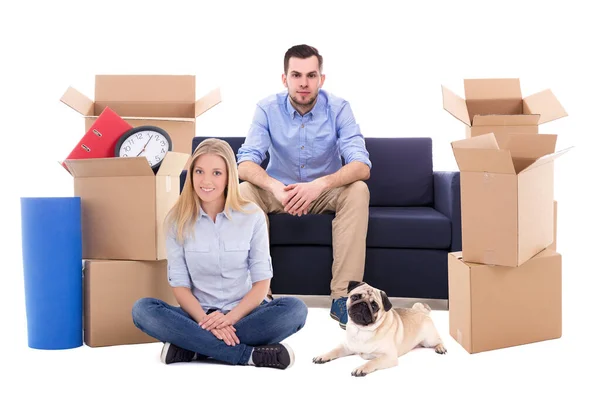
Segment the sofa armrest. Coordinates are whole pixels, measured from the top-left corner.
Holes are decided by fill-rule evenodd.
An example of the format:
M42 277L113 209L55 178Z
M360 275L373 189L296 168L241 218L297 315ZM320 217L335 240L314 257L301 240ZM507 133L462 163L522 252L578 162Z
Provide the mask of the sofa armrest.
M460 171L434 171L434 208L446 216L451 220L451 231L452 235L450 251L453 252L462 250L461 206L460 195Z

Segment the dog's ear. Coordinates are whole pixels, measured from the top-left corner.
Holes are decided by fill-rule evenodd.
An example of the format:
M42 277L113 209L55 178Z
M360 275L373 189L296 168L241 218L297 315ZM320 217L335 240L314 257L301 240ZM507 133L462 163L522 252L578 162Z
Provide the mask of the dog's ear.
M380 290L380 292L384 309L386 312L390 310L392 307L392 305L387 295L384 291Z
M364 282L352 281L350 281L348 285L347 291L348 293L350 292L357 287L363 284L364 284Z

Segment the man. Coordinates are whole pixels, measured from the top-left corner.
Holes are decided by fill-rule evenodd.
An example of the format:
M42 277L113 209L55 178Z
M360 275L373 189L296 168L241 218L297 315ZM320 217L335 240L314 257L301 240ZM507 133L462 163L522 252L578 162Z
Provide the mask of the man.
M265 213L288 213L298 217L311 213L336 212L332 227L333 257L331 291L332 304L330 314L345 329L347 318L346 302L348 281L363 281L370 194L367 186L363 181L369 179L371 164L363 136L356 122L348 102L321 90L326 77L322 73L323 58L314 47L304 45L299 45L289 48L284 57L284 73L281 78L287 91L268 97L258 103L252 124L245 141L238 153L239 176L244 181L240 188L242 195L260 206ZM265 172L260 165L264 160L268 150L271 160ZM340 156L346 161L343 167Z

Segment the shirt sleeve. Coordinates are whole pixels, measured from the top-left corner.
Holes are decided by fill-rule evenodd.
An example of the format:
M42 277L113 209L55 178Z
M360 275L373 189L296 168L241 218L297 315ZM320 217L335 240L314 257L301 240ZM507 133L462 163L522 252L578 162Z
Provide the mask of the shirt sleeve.
M251 161L259 165L265 160L267 152L271 143L267 115L264 109L259 105L257 105L250 129L243 144L238 151L237 158L238 164L245 161Z
M339 144L340 152L346 163L347 164L353 161L358 161L362 162L371 168L372 164L369 158L369 154L366 148L365 141L348 102L344 102L336 120L337 131L339 139Z
M168 281L171 287L184 287L191 288L191 280L185 259L184 249L183 245L178 242L177 243L175 229L169 229L166 239Z
M252 283L271 278L273 277L272 262L270 254L268 231L264 214L259 208L256 212L257 216L255 220L250 246L249 257L249 270Z

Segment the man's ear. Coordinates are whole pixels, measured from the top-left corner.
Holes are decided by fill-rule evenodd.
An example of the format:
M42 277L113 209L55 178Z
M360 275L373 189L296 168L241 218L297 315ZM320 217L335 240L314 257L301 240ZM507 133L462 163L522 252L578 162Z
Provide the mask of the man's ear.
M350 281L348 285L347 291L348 293L352 291L355 288L363 284L364 284L364 282L352 281Z
M287 83L287 79L286 74L282 74L282 81L283 85L287 88L288 87Z
M384 309L386 312L390 310L392 307L392 305L387 295L384 291L380 290L380 292Z
M323 86L326 76L323 74L321 74L321 76L319 88L321 88Z

